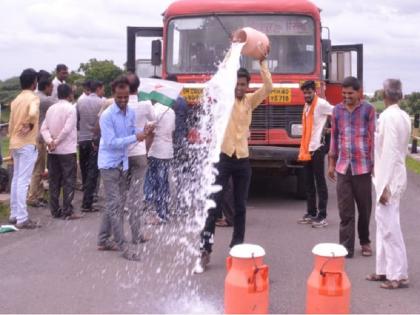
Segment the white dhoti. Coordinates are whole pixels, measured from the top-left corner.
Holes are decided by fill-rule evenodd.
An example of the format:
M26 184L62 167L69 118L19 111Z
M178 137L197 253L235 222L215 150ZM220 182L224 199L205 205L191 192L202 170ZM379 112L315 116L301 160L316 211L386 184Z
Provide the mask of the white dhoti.
M387 280L395 280L408 279L408 270L406 249L401 229L399 207L400 203L399 199L389 201L389 204L385 205L377 203L375 217L377 225L376 236L376 274L381 275L386 275Z

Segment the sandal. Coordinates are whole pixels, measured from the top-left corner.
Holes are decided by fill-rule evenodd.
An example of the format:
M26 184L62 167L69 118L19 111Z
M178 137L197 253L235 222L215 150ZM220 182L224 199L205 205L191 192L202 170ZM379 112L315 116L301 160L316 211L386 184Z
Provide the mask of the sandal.
M371 248L370 244L368 244L360 246L362 247L362 252L361 250L362 256L368 257L372 256L373 252Z
M388 280L381 284L380 287L380 288L387 289L391 289L407 288L409 287L409 283L408 279L403 279L401 280Z
M221 227L229 227L233 225L231 224L230 223L225 220L227 219L218 219L215 224L216 226Z
M117 251L119 250L118 246L115 242L109 241L97 246L99 247L96 248L100 251Z
M381 274L372 273L372 274L367 275L365 279L369 281L387 281L386 275L381 275L383 274L379 275Z

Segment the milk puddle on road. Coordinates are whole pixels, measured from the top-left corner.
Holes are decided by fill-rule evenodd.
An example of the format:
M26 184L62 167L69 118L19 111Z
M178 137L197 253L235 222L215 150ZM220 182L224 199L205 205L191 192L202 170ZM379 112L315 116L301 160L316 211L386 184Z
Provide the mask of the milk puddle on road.
M130 304L135 312L196 313L223 312L223 301L214 302L212 297L200 293L201 282L206 280L199 275L194 276L192 272L199 253L200 234L205 222L207 211L210 207L214 207L214 202L208 198L212 194L222 188L214 186L216 171L213 164L218 162L225 131L228 123L235 99L234 92L237 80L237 71L240 66L240 55L243 44L239 43L233 43L224 60L218 67L217 73L206 83L200 105L195 107L195 124L199 141L187 145L185 162L182 166L184 177L177 188L181 193L180 204L185 213L172 218L169 224L151 227L147 227L147 232L152 233L152 240L140 247L141 253L141 262L129 266L126 272L119 273L120 288L125 290L124 295L130 298ZM223 295L223 279L219 279L220 287L215 290ZM145 307L141 301L150 301L154 306Z

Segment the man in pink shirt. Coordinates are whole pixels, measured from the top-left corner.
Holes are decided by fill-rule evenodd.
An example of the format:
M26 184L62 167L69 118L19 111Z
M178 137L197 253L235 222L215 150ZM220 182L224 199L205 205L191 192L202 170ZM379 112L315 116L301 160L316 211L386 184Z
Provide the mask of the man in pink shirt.
M58 86L58 102L49 108L41 128L41 133L47 145L48 153L49 193L49 205L53 217L58 218L63 218L67 220L76 219L80 218L81 216L73 212L72 201L74 197L74 189L76 181L76 171L77 125L77 116L75 106L70 103L73 99L73 93L71 87L65 83ZM61 188L63 189L63 204L60 209L59 199Z

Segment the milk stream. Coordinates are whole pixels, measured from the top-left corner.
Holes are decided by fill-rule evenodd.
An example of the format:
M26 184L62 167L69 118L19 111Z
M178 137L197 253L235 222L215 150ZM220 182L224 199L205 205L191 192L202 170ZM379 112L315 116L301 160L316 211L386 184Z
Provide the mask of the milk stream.
M116 271L115 276L119 286L116 294L122 295L130 301L122 308L126 313L128 306L134 313L217 313L223 311L223 301L220 301L220 294L223 290L224 279L219 279L220 287L215 289L215 294L209 293L203 294L201 288L204 278L200 275L193 275L192 270L199 254L200 233L204 226L207 210L215 206L210 196L222 188L215 185L216 170L214 164L218 162L224 135L235 100L235 90L237 79L237 71L240 66L240 54L243 44L233 43L219 67L217 73L206 83L199 106L195 106L193 122L199 136L197 142L186 144L185 155L185 162L180 166L183 170L181 181L173 188L171 193L176 195L170 207L170 212L176 212L167 225L149 226L142 222L142 230L152 236L152 240L137 247L141 254L141 262L127 262L125 270ZM135 205L142 207L142 200L137 200ZM103 269L101 276L110 271ZM149 301L149 305L144 305L144 300Z

